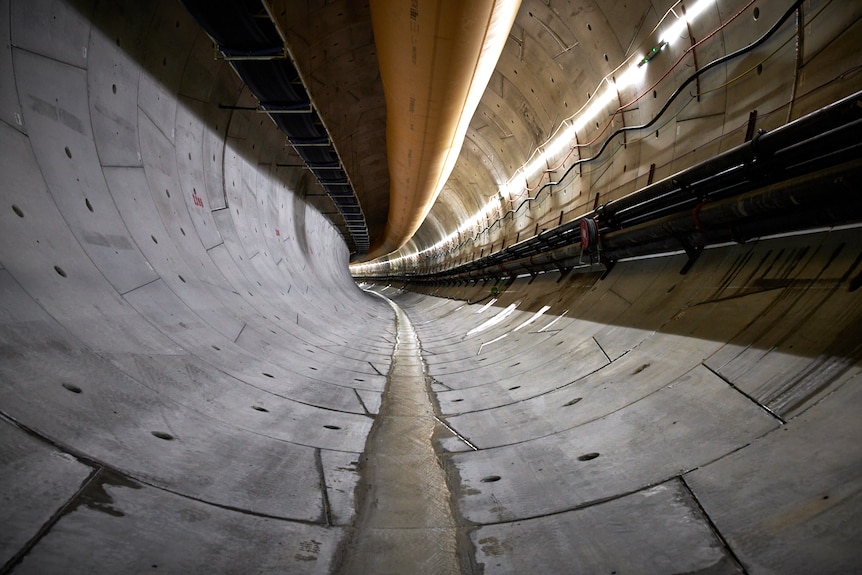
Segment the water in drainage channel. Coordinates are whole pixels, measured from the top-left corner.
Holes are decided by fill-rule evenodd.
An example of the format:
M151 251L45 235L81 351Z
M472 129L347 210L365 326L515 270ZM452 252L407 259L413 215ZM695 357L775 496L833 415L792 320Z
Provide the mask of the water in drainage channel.
M396 313L397 341L380 410L368 438L361 467L362 477L357 492L358 514L337 572L343 575L421 573L462 574L456 522L452 513L450 494L445 474L431 441L438 422L427 386L419 341L407 316L396 304L385 298Z

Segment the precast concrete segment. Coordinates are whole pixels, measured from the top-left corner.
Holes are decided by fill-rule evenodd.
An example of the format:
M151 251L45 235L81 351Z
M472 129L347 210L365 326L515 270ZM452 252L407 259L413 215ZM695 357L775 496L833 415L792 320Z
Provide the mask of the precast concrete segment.
M480 526L471 533L477 561L487 573L550 572L810 572L841 573L859 570L860 456L859 396L862 254L858 230L838 228L706 250L687 275L680 275L684 255L619 262L607 279L594 275L574 275L558 283L556 274L516 280L501 288L488 309L489 286L410 286L393 297L409 313L422 340L434 391L446 423L470 445L453 436L440 441L460 485L456 489L459 513ZM486 333L469 336L467 332L514 302L520 302L516 311ZM526 331L514 329L543 306L552 307ZM578 374L593 355L598 359L592 370ZM505 335L503 339L476 352L481 344Z
M213 59L210 41L177 2L0 2L0 174L0 486L5 497L0 509L0 571L47 572L117 573L157 569L177 573L258 571L328 573L346 526L352 522L358 461L383 390L394 343L389 305L357 289L347 272L348 251L334 226L307 200L299 172L278 167L295 161L272 122L252 112L224 108L248 99L229 64Z
M432 443L432 437L438 424L427 385L420 343L407 315L395 304L388 300L395 312L397 325L397 342L381 408L368 439L362 465L362 480L358 497L361 503L354 532L345 551L345 560L338 573L346 575L419 573L450 574L461 573L458 556L457 528L450 506L450 495L444 471Z

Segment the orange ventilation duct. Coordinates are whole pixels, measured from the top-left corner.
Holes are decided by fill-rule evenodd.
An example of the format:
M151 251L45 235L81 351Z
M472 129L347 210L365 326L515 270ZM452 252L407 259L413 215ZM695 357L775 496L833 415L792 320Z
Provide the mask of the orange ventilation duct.
M466 131L498 60L520 5L520 0L370 0L373 29L387 109L387 152L391 182L389 216L383 236L375 242L365 260L385 255L402 247L420 227L449 176L459 155Z

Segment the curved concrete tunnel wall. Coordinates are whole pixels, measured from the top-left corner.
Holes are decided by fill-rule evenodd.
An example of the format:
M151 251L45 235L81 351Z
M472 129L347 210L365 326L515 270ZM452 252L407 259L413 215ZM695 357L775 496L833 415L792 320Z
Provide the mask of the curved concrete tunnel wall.
M0 59L0 391L3 505L0 556L7 572L330 572L355 516L358 465L380 403L395 346L395 317L384 301L358 291L347 271L348 252L334 227L304 198L301 171L278 166L297 162L268 118L218 106L254 104L226 64L213 61L210 42L177 3L63 3L0 1L5 48ZM860 566L860 353L862 242L856 228L708 249L683 277L684 255L620 262L604 281L596 275L546 276L502 285L496 302L488 285L401 289L375 286L406 310L417 332L442 421L436 437L458 511L473 548L469 568L486 573L850 572Z
M301 161L284 150L284 140L267 116L218 107L252 102L226 63L213 61L210 41L177 2L80 4L77 8L54 2L3 2L3 114L0 164L3 210L0 222L2 349L3 522L0 561L16 572L122 572L157 569L173 572L240 572L249 564L261 569L326 571L352 514L356 466L381 396L393 348L391 309L379 299L360 292L347 273L348 252L336 229L298 193L301 170L275 167Z

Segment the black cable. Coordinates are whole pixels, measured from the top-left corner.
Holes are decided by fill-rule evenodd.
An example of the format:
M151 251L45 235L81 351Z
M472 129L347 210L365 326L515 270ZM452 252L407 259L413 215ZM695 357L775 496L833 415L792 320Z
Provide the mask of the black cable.
M537 190L535 196L526 198L519 204L517 208L508 210L505 214L457 246L453 250L461 247L492 228L495 224L500 223L510 215L515 215L527 203L537 200L543 190L550 187L560 185L575 167L598 159L604 152L612 140L623 133L647 129L654 125L687 86L705 72L728 61L752 51L765 42L778 31L783 24L796 12L804 0L796 0L790 8L759 38L750 44L731 53L716 59L702 67L687 78L666 101L655 116L647 123L636 126L630 126L619 128L607 137L597 153L590 157L577 160L569 167L557 181L546 183Z

